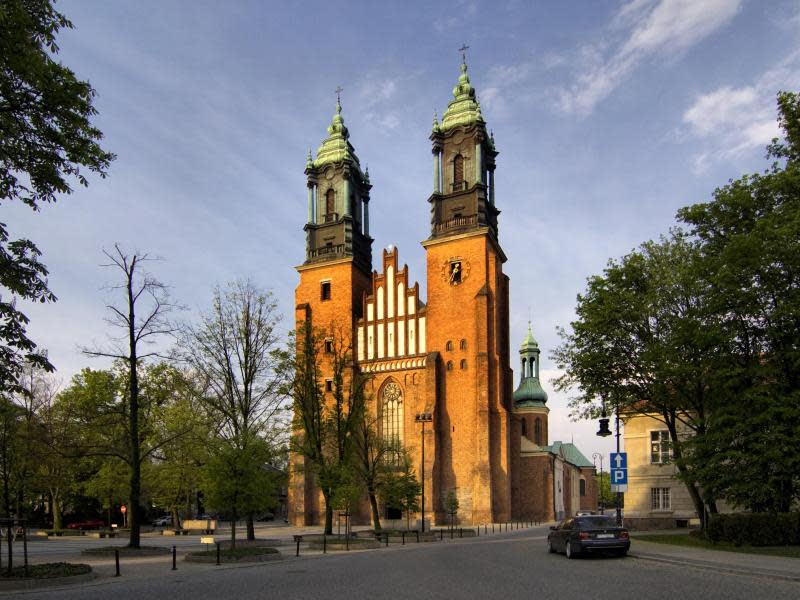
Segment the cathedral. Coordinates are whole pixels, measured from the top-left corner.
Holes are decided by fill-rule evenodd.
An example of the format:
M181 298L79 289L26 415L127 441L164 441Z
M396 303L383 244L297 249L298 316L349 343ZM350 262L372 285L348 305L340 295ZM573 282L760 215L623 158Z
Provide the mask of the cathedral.
M500 242L494 181L498 151L488 130L464 60L453 95L440 122L435 118L430 136L433 164L429 230L420 229L426 254L426 300L420 296L420 288L392 245L381 252L374 266L369 212L371 183L351 144L339 101L327 135L314 158L309 152L306 165L308 204L305 262L297 268L301 279L296 291L296 325L326 329L334 325L350 337L355 367L368 376L368 397L383 439L406 449L424 488L424 519L439 523L450 522L445 500L454 494L458 501L458 521L467 524L528 520L551 520L597 507L594 467L572 444L549 443L547 395L539 381L540 349L529 328L519 350L519 382L515 392L509 326L509 278L502 270L507 259ZM324 503L310 472L303 468L303 457L291 456L288 517L295 525L318 524L324 520ZM369 523L369 509L365 500L353 522ZM325 380L323 391L331 392L331 381Z

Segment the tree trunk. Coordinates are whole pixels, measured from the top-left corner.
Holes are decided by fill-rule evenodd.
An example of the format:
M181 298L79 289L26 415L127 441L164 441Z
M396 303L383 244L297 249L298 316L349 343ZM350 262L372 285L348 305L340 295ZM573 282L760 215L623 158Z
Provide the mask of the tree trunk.
M372 515L373 525L375 532L377 533L381 531L381 527L380 518L376 495L374 490L368 490L369 501L370 503Z
M254 517L253 513L249 513L246 520L247 536L247 541L255 541L254 521Z
M130 383L129 394L129 448L130 486L128 516L130 532L129 547L140 548L140 519L141 471L139 421L139 389L135 306L135 298L133 288L133 266L129 273L127 284L128 297L129 351L129 358L128 362Z
M324 534L328 535L332 535L332 529L333 509L328 499L327 495L325 495L325 517Z
M53 518L53 529L63 529L63 521L62 517L61 510L60 500L57 493L51 493L51 510Z

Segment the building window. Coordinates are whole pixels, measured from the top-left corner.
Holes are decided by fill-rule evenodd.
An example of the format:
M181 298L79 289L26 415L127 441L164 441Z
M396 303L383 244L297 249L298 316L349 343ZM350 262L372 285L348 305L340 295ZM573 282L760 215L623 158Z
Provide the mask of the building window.
M453 191L458 191L464 188L464 175L463 156L459 154L455 156L453 163Z
M333 189L329 189L326 193L325 208L326 208L325 221L329 222L335 219L335 193Z
M326 301L331 299L331 281L321 282L321 300Z
M586 495L586 483L585 479L580 479L579 484L579 493L581 497L587 496Z
M446 343L446 351L452 351L453 349L453 345L452 341L448 340Z
M527 421L523 418L521 425L522 435L526 437L527 437Z
M671 501L670 488L651 488L651 510L671 510Z
M451 371L453 368L453 362L451 361L447 361L446 366L447 371Z
M328 392L332 392L333 390L333 383L331 379L326 379L325 382L325 391Z
M334 353L333 352L333 340L329 338L324 340L324 347L325 353L330 354Z
M460 342L460 349L462 350L466 350L467 346L467 343L465 339L462 339Z
M462 370L466 370L467 368L467 363L466 359L462 359L460 362L460 367Z
M651 464L664 464L669 463L672 458L672 449L668 430L650 431L651 453Z
M403 409L402 392L400 386L391 380L384 388L382 395L382 421L383 437L389 448L392 449L390 461L396 464L399 460L399 451L403 445Z
M536 418L534 425L534 440L537 445L541 445L541 422L540 418Z

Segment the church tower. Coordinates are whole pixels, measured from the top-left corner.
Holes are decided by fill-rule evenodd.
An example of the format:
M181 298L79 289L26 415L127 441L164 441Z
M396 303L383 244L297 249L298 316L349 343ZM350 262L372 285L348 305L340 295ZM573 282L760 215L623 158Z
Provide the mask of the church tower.
M488 133L475 90L471 85L465 59L452 98L440 124L435 117L431 136L434 168L430 235L422 244L426 251L428 303L428 344L440 353L443 373L434 420L438 438L438 474L439 498L445 498L452 492L458 497L460 518L467 522L501 521L511 517L510 449L512 380L509 364L509 279L501 269L506 257L499 243L497 219L499 212L495 206L494 179L496 151L492 134Z
M541 448L549 444L548 426L548 419L549 409L546 405L547 399L547 394L541 386L539 373L540 361L540 350L537 342L533 336L529 322L527 335L523 341L519 352L521 359L521 379L518 387L513 395L514 411L521 419L521 435Z
M371 187L367 170L362 171L359 160L349 139L349 132L344 123L340 101L337 96L336 113L327 129L328 134L313 159L310 150L306 161L307 191L306 255L304 263L296 268L300 275L300 282L295 291L297 332L308 326L316 332L323 332L345 346L355 347L355 324L362 315L362 296L371 289L372 253L372 239L369 234L369 195ZM289 490L289 520L296 525L318 523L324 510L313 477L304 475L311 472L301 456L295 455L291 467ZM326 394L331 392L332 364L323 353L321 368Z

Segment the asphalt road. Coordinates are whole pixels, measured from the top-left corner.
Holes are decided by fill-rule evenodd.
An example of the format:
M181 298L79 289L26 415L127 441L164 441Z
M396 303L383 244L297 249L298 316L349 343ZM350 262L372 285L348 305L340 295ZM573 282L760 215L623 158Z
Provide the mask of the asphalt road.
M531 529L495 536L384 548L372 551L331 554L249 566L221 567L180 564L177 571L170 571L162 565L163 559L152 559L128 570L118 579L105 577L89 584L67 588L18 592L14 596L66 600L167 598L171 600L238 599L258 598L347 600L360 599L524 599L625 599L629 598L664 599L795 599L800 597L800 583L736 575L640 560L635 558L586 558L568 560L562 555L550 555L545 550L543 529Z

